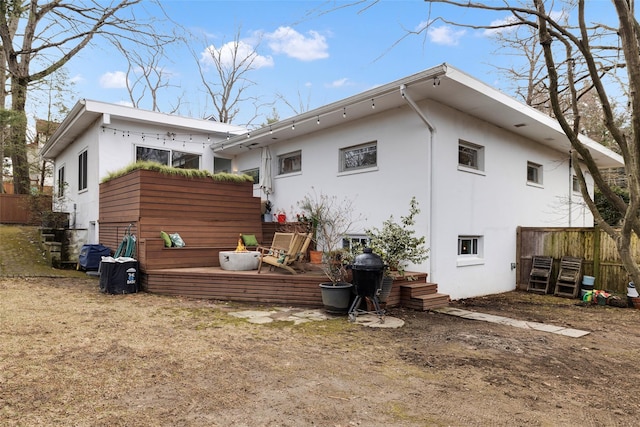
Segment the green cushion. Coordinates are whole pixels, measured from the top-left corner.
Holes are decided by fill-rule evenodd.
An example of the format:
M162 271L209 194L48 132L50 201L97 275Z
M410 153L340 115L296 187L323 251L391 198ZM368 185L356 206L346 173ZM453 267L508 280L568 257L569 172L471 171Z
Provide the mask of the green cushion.
M258 242L255 235L251 234L245 235L243 233L242 238L243 242L245 246L258 246L259 243Z
M170 247L172 246L172 242L170 237L166 232L162 231L160 233L160 237L163 239L165 247Z

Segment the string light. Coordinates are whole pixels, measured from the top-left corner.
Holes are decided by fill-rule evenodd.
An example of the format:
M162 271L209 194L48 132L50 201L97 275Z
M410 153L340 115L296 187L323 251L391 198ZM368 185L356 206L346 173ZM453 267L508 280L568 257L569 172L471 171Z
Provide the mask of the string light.
M320 122L320 118L318 114L317 119L317 123L319 126Z
M371 108L374 109L375 109L375 103L373 97L372 99L372 103Z
M294 119L292 125L291 129L294 130L295 130L295 121Z
M343 118L346 118L346 107L343 107Z

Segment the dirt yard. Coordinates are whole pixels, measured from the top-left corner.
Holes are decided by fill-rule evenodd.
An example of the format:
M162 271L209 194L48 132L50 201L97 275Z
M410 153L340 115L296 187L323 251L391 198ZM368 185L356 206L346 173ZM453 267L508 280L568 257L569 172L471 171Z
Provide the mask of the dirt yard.
M640 417L638 361L640 310L576 305L576 301L521 292L462 301L453 305L466 309L592 331L582 339L435 314L392 309L390 315L406 320L402 329L373 329L351 324L343 317L297 325L284 321L260 326L229 315L230 311L248 308L241 305L140 294L112 296L99 293L96 278L0 278L0 418L6 426L484 426L636 426Z

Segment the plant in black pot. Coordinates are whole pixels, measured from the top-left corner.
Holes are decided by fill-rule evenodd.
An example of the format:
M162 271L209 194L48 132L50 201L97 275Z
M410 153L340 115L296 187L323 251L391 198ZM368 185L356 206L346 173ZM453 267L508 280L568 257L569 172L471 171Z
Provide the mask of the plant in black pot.
M348 312L352 284L348 282L348 252L343 250L342 240L353 228L356 223L360 221L362 217L354 215L354 207L353 200L346 198L340 200L335 196L330 196L322 193L318 194L314 191L308 194L299 202L299 206L307 217L312 219L315 226L315 239L317 248L323 252L322 270L329 281L320 284L324 306L327 311L335 313L344 313Z
M384 303L390 292L395 277L404 277L407 264L412 263L418 264L428 259L429 250L425 245L427 239L423 236L417 237L414 229L416 216L420 213L415 195L410 202L409 215L400 217L400 222L396 222L392 215L384 221L381 228L374 227L365 230L369 240L369 244L373 251L380 256L387 267L383 281L382 291L378 298Z

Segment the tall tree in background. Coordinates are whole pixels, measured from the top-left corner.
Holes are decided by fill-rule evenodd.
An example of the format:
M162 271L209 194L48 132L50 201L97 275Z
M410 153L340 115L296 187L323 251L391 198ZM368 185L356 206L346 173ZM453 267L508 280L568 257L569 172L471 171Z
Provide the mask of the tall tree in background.
M12 160L15 193L27 194L30 188L28 159L26 154L27 134L27 121L25 111L29 89L32 84L45 78L63 66L99 36L115 39L126 39L147 47L165 36L157 34L153 26L153 20L143 21L129 10L143 0L121 0L113 2L103 2L96 0L76 0L72 2L52 1L44 3L33 0L1 0L0 5L0 37L5 71L8 77L10 90L11 108L19 117L16 125L12 126L7 147Z
M495 12L498 19L486 25L470 25L441 17L445 22L479 29L498 30L506 27L523 26L535 29L542 49L547 76L544 81L553 115L558 121L572 146L572 163L580 184L583 198L600 226L615 242L623 264L635 283L640 283L640 268L630 251L632 234L640 235L640 132L640 97L636 96L640 88L640 25L634 15L634 0L612 0L612 10L618 18L617 26L589 22L586 17L587 10L593 2L582 0L555 1L532 0L513 5L503 2L484 1L472 2L449 0L425 0L429 3L440 3L459 8L468 8ZM587 149L579 139L584 129L583 118L588 112L589 102L582 102L590 91L594 93L601 110L604 130L624 159L630 199L624 201L608 183ZM602 195L621 216L621 227L617 229L607 224L586 189L584 169L588 170ZM616 99L622 95L616 83L621 69L625 71L624 80L630 95L628 106L629 122L623 125L617 120ZM569 25L558 19L558 11L551 9L561 3L576 15Z
M215 119L222 123L233 123L239 112L241 105L253 104L255 114L243 125L248 126L258 117L258 111L263 107L272 104L263 103L259 96L252 95L250 89L257 84L250 77L251 71L264 67L273 65L272 58L259 55L257 51L257 45L241 39L239 29L233 40L217 47L207 43L204 51L200 54L192 51L195 60L207 95L213 104L216 114Z

